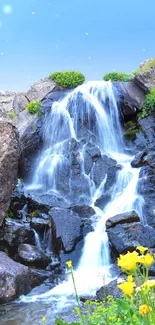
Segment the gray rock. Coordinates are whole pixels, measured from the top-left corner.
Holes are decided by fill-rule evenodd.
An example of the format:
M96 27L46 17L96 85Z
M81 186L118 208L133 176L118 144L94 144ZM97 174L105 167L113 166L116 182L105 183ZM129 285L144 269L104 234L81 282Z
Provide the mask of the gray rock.
M131 166L134 167L140 167L144 165L143 158L145 157L146 153L145 151L141 151L143 152L139 152L134 158L131 163Z
M151 89L155 87L155 66L152 67L152 68L144 72L142 72L136 75L134 79L134 82L146 93L148 93Z
M98 187L105 178L106 174L107 176L107 182L106 180L107 186L105 183L106 191L110 185L111 186L115 182L116 178L116 173L119 168L116 167L116 161L112 159L105 155L102 156L97 159L93 168L93 179L95 183L97 186ZM108 187L108 183L109 181L109 185Z
M0 269L0 303L5 303L10 301L16 298L22 294L26 294L30 291L31 287L30 272L28 268L29 267L27 267L15 262L11 259L4 253L0 251L0 262L1 260Z
M128 251L132 251L133 250L138 246L142 246L150 248L154 248L155 246L155 229L149 226L145 226L138 222L133 222L135 223L131 223L117 224L117 225L113 227L108 229L107 231L109 238L110 242L115 250L116 251L120 254L125 253Z
M16 183L17 185L18 169L19 150L18 145L18 135L15 128L8 120L0 118L0 224L1 226L6 211L8 208L10 203L10 199L12 192L14 190Z
M123 115L123 117L129 119L129 117L136 116L137 112L141 110L143 102L144 102L145 96L144 92L142 91L140 87L139 87L133 82L114 82L114 87L117 89L119 100L120 109Z
M63 90L63 88L57 85L57 83L52 80L51 79L47 77L47 78L42 79L37 82L31 86L30 90L25 94L29 101L42 101L50 92L59 90Z
M18 222L8 218L7 217L4 224L1 228L0 226L0 248L1 250L6 248L9 249L9 252L16 252L17 250L18 245L22 244L23 243L28 243L35 244L35 240L33 231L34 230L30 229L29 225L21 222Z
M28 244L20 244L18 248L18 257L20 262L26 265L31 266L38 268L43 269L47 267L51 260L47 255L36 247L32 245Z
M82 239L82 228L81 230L82 225L81 220L77 213L74 212L67 209L57 208L52 208L49 213L51 217L53 233L53 241L55 246L57 246L58 241L61 239L62 244L62 248L65 252L69 252L73 250L78 242Z
M3 117L8 117L8 113L13 110L13 104L14 98L17 93L16 92L6 91L0 91L0 118Z
M120 289L116 286L120 283L119 282L118 280L114 280L112 281L108 284L100 288L96 293L97 300L102 301L108 296L113 296L116 300L116 298L120 298L122 297L122 293ZM122 278L123 280L125 279L123 278Z
M13 101L13 108L16 115L19 116L19 113L23 111L23 109L24 111L26 107L29 102L25 95L26 94L22 92L20 93L15 94Z
M118 224L130 223L135 222L139 222L140 220L139 216L138 215L135 211L129 211L131 212L127 212L116 215L110 218L106 221L106 228L108 229L114 227Z

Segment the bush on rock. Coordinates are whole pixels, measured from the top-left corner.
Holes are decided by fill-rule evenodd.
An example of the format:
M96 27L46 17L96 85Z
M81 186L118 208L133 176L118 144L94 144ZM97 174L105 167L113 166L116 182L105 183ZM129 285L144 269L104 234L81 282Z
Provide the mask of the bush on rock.
M41 103L40 101L36 101L35 103L35 101L31 101L31 102L27 104L26 108L30 114L37 114L38 116L38 117L42 115L41 111L40 107L41 109Z
M142 110L141 118L143 118L147 117L147 116L155 113L155 88L154 88L149 92L151 93L147 94L143 105Z
M105 74L103 78L106 81L110 81L108 80L114 81L118 81L127 82L132 81L134 77L133 74L129 74L121 72L112 72Z
M54 80L56 83L64 88L73 88L78 86L84 83L85 79L85 77L82 73L74 71L68 71L64 72L56 72L50 75L50 79Z

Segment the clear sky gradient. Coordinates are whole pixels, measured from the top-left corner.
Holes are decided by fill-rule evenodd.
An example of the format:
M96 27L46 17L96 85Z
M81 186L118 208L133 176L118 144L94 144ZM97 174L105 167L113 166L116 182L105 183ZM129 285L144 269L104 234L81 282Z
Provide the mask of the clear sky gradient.
M78 70L84 73L87 80L100 80L105 73L113 70L130 72L138 67L139 63L148 58L155 56L155 0L43 0L0 0L0 90L9 90L22 91L26 90L36 81L46 76L55 71L72 70Z

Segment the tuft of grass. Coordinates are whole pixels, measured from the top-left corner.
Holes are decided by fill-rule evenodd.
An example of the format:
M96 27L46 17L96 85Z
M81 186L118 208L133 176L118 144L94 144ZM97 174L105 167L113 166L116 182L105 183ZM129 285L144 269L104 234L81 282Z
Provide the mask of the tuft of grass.
M150 115L151 115L155 114L155 88L153 88L150 92L150 93L146 95L144 103L143 102L142 112L140 116L140 118L144 118Z
M13 120L14 119L16 115L14 111L13 110L9 112L8 115L10 118L11 119Z
M133 80L134 76L135 75L121 72L111 72L106 74L105 74L103 78L106 81L110 81L108 80L114 81L129 82Z
M53 80L59 85L64 88L73 88L78 86L84 83L85 79L85 77L82 73L75 71L67 71L63 72L57 72L53 73L48 77Z
M41 101L31 101L31 102L27 104L26 108L30 114L37 114L38 117L42 116L43 114L41 111Z
M136 74L143 72L145 72L149 70L154 66L155 66L155 58L153 59L148 60L148 62L142 67L140 67L137 71L136 69Z

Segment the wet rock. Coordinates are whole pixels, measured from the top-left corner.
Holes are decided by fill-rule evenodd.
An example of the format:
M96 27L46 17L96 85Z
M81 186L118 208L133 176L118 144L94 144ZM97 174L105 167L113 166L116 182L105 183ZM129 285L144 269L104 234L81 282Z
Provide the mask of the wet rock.
M93 179L97 187L100 186L101 183L105 178L107 174L107 179L105 185L105 190L106 190L115 183L117 170L119 170L120 167L116 166L117 162L111 158L105 155L102 156L97 159L93 168Z
M17 250L18 245L25 243L35 244L35 242L34 233L32 229L30 229L29 225L21 222L14 221L8 218L5 220L5 224L1 227L0 228L0 249L8 249L11 255L15 253Z
M103 210L108 203L110 202L111 196L111 191L106 191L106 192L102 194L100 198L96 200L95 205L96 206Z
M92 158L88 152L85 152L84 157L84 169L86 174L89 175L91 171L93 165L93 161Z
M43 269L47 267L51 260L46 254L34 246L27 244L20 244L18 248L18 257L20 262L24 264L29 266L33 266L37 268Z
M56 208L52 208L49 213L51 217L53 233L53 240L54 246L57 246L61 239L62 244L62 248L65 252L69 252L73 250L78 242L82 239L82 225L80 217L74 212L67 209Z
M1 260L0 269L0 303L5 303L16 298L22 294L26 294L30 291L31 287L30 272L28 268L29 267L27 267L15 262L11 259L4 253L0 251L0 262Z
M141 88L133 82L116 82L115 81L114 86L117 90L118 94L118 100L120 108L120 109L125 120L129 120L132 117L136 116L137 112L141 110L142 106L143 103L145 98L145 94Z
M18 161L19 157L18 138L17 132L15 128L7 119L2 119L1 117L0 122L0 225L2 224L5 213L9 206L10 202L10 198L13 191L17 183L18 171Z
M143 152L139 152L134 158L131 163L131 166L134 167L140 167L144 165L143 158L145 157L146 153L145 151L141 151Z
M34 269L30 268L30 274L31 284L32 288L33 288L40 285L41 284L45 281L45 280L50 279L50 281L52 281L54 277L53 272L47 271L48 270Z
M95 213L95 211L92 207L88 206L84 206L86 205L82 206L75 206L70 208L74 211L72 212L74 212L78 214L82 219L88 219L92 217Z
M140 125L141 129L142 130L144 134L147 139L148 143L153 145L154 147L155 135L155 117L150 115L146 118L138 120L138 124Z
M126 253L127 251L131 251L133 250L138 246L142 246L146 247L151 248L155 247L155 229L154 229L150 226L145 226L138 222L133 222L135 223L131 223L117 224L117 225L113 227L108 229L107 231L109 238L111 244L114 250L115 249L119 254Z
M113 296L115 298L120 298L122 297L122 293L120 289L116 286L120 283L119 282L118 280L114 280L112 281L108 284L102 287L96 292L96 296L97 300L102 301L108 296ZM124 278L121 279L124 280Z
M81 174L79 175L75 175L71 178L70 183L70 194L71 200L73 205L78 205L89 204L90 202L90 186L89 179L84 176L86 175Z
M155 66L152 67L152 68L144 72L139 73L135 76L134 81L136 85L137 85L146 93L150 92L151 89L155 87Z
M45 228L48 224L48 219L46 220L42 218L32 217L31 221L30 222L31 227L36 230L44 230Z
M106 228L108 229L114 227L118 224L123 224L128 223L139 222L140 220L139 216L138 215L135 211L129 211L131 212L127 212L119 214L118 214L110 218L106 221Z

